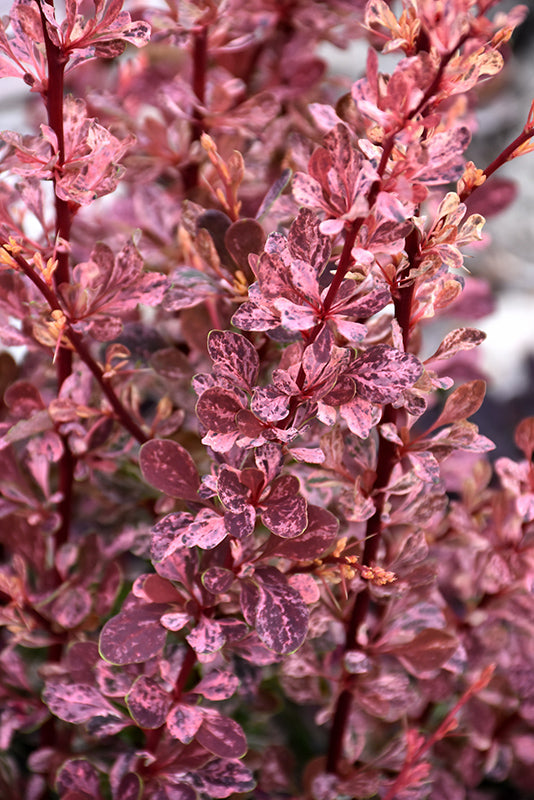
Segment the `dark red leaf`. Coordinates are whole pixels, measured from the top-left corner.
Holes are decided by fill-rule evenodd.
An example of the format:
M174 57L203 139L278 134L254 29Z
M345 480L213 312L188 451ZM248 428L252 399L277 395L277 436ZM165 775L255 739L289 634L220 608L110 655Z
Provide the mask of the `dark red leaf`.
M104 626L101 633L99 646L102 657L111 663L116 664L142 663L159 654L163 648L167 632L165 628L160 624L159 618L168 608L164 605L149 605L151 606L130 607L108 621Z
M212 387L203 392L198 401L196 407L196 412L199 419L206 429L223 434L230 433L236 430L236 415L243 407L237 395L229 389L225 389L218 387Z
M286 538L291 538L300 534L305 530L308 521L307 512L307 504L305 500L299 493L299 483L296 477L288 475L282 475L273 482L271 490L267 498L263 503L262 520L266 527L279 537Z
M208 340L208 352L214 363L214 374L230 379L232 383L249 392L256 382L259 366L259 359L255 347L243 335L227 331L211 331Z
M253 579L242 580L241 604L245 619L253 626L264 643L275 652L282 654L294 652L304 641L308 626L308 610L300 594L288 584L284 576L276 568L266 567L257 570Z
M423 673L433 671L439 668L452 657L458 646L458 641L453 635L442 630L429 628L422 631L409 642L393 647L388 651L395 654L412 674L419 676Z
M237 722L214 711L210 710L209 714L205 715L204 720L195 737L198 742L215 755L224 758L240 758L247 752L247 745L246 738L241 727Z
M99 773L95 766L83 758L74 758L65 761L58 772L56 779L56 789L60 795L70 790L77 789L87 793L88 796L96 798L100 796L99 787Z
M252 774L246 766L240 760L215 759L200 771L198 777L204 791L208 797L217 799L226 798L234 794L239 794L249 792L255 788L255 781Z
M308 504L308 525L304 533L291 539L282 539L278 541L274 551L277 555L297 561L305 561L319 557L332 543L336 538L339 526L337 518L327 510L317 506Z
M200 481L196 466L189 453L180 445L172 440L158 439L152 439L141 447L139 456L141 471L145 480L160 491L173 497L188 500L198 499L197 492L200 485Z

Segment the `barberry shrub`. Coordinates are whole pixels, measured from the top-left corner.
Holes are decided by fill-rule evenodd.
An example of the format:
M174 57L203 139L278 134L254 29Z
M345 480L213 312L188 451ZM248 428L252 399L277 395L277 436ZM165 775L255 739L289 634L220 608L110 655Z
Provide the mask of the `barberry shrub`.
M33 134L0 134L0 341L24 355L0 354L0 460L1 622L0 795L13 800L200 800L233 797L326 800L349 798L480 800L526 792L534 783L534 560L534 417L520 421L514 438L521 458L489 460L492 443L469 419L482 404L486 387L471 358L485 334L472 326L452 329L434 349L425 343L427 321L458 308L460 293L474 320L488 304L463 267L464 249L480 240L484 217L467 209L474 194L478 210L502 208L514 195L507 182L488 179L507 161L532 149L534 110L515 139L488 166L466 161L478 85L500 72L513 29L526 15L523 6L502 14L491 0L404 0L392 9L384 0L291 2L67 0L15 0L0 26L0 76L18 77L31 92L27 112ZM324 41L343 48L358 37L370 42L365 74L350 86L328 78L316 47ZM472 364L472 380L454 385L460 361ZM380 71L382 53L397 56L391 75Z

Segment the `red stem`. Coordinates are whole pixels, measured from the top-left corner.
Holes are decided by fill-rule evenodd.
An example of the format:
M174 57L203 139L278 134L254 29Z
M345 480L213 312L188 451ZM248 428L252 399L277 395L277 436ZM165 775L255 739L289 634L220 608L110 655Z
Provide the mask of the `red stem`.
M68 58L50 38L45 17L40 0L39 4L48 68L48 79L46 92L43 97L47 110L49 126L57 136L58 148L56 170L60 173L65 162L65 144L63 111L64 89L64 73ZM72 514L73 492L73 483L75 460L69 446L67 437L62 437L63 445L63 454L59 463L59 487L62 497L58 507L61 523L56 535L57 548L68 541ZM69 242L72 220L72 213L68 203L55 193L56 224L56 236ZM57 354L56 365L57 384L59 389L72 372L72 350L60 346ZM57 267L54 274L55 287L70 283L70 268L68 251L63 247L59 247L57 254ZM44 0L49 6L54 7L53 0ZM52 180L56 187L56 174Z
M192 79L192 87L200 106L204 104L205 98L207 63L207 27L203 26L193 34L192 63L193 70ZM184 184L185 193L198 185L198 165L195 161L184 166L182 170L182 177ZM191 127L191 143L199 141L205 129L202 112L196 107L193 112L193 121Z

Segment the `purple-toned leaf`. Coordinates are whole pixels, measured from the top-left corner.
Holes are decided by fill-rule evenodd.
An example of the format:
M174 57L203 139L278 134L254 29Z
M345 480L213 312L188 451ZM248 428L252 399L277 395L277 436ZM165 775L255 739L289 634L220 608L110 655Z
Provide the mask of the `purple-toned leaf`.
M462 385L457 388L448 396L442 411L435 423L432 425L432 429L445 425L461 421L475 413L481 406L485 395L486 385L484 380L475 380Z
M126 702L132 717L141 728L150 729L155 729L163 725L171 704L171 695L166 691L154 680L148 676L142 675L135 682L126 696Z
M231 570L220 567L211 567L202 574L202 583L208 591L214 594L224 593L229 589L235 579L235 575Z
M99 773L95 766L83 758L74 758L64 762L57 774L55 787L57 792L62 795L70 790L78 789L95 798L100 797L99 784Z
M231 537L242 541L254 532L256 520L256 510L252 505L244 506L243 511L237 512L226 512L224 519L224 524L227 534Z
M78 684L48 683L43 692L43 699L53 713L61 719L71 723L84 723L95 717L111 718L120 724L119 731L124 725L124 715L102 696L98 689L89 684Z
M217 800L229 797L234 794L239 794L252 791L255 786L255 781L249 769L240 760L230 760L226 759L212 759L198 774L198 778L206 795Z
M135 676L129 673L115 665L110 664L99 659L94 669L97 685L102 694L111 697L117 697L124 698L131 686Z
M383 404L393 402L403 390L413 385L423 372L423 366L415 356L400 351L387 345L377 345L355 360L351 373L356 383L358 395L371 402Z
M132 591L135 596L153 603L177 603L182 601L182 595L178 592L170 581L156 574L141 575L134 583Z
M141 446L139 458L142 475L145 480L160 491L173 497L188 500L198 499L197 492L200 485L200 480L197 469L191 456L182 446L172 440L152 439Z
M305 561L319 557L330 546L337 536L339 525L338 519L332 513L318 506L308 504L308 525L304 533L291 539L281 539L277 543L274 551L277 555L297 561Z
M202 694L207 700L216 701L228 699L235 693L240 684L240 682L236 675L227 671L213 671L207 675L197 684L193 690L195 694Z
M394 647L389 650L399 658L408 671L417 676L438 669L450 659L458 647L458 640L451 634L439 629L432 629L428 628L420 632L409 642Z
M426 361L447 359L462 351L469 350L478 346L486 338L486 334L478 329L470 328L459 328L449 332L433 355L429 357Z
M308 626L308 610L299 593L288 585L286 578L276 568L267 567L256 570L254 580L248 579L242 581L241 604L245 619L253 626L264 643L273 651L282 654L294 652L304 641Z
M204 508L199 512L194 520L180 536L180 541L183 546L188 547L198 546L203 549L208 550L214 548L225 538L227 534L224 517L214 510L208 508Z
M247 752L247 744L245 735L241 727L236 721L211 710L206 715L196 735L196 740L215 755L224 758L241 758Z
M224 434L230 433L236 430L236 415L243 407L237 395L229 389L225 389L218 387L212 387L203 392L198 401L196 407L196 413L200 421L208 430Z
M227 230L224 237L225 244L229 252L239 267L245 274L250 273L249 258L250 252L258 255L263 251L265 242L265 236L262 226L255 220L246 218L238 220L232 223Z
M303 533L308 523L307 510L307 504L305 500L299 493L299 483L296 477L288 475L282 475L272 483L272 487L267 499L263 501L262 520L266 527L276 535L282 538L291 538Z
M166 722L167 727L171 736L185 744L188 744L193 741L204 719L204 712L200 707L179 703L172 708L167 715Z
M214 373L228 379L237 386L249 392L256 382L259 366L259 360L257 352L253 345L243 335L227 331L211 331L208 340L208 352L214 363Z
M202 616L199 623L186 637L189 644L192 648L199 656L212 655L221 649L225 643L226 638L219 623L204 616Z
M241 482L239 472L223 464L220 469L217 479L217 492L221 501L227 510L234 512L240 512L246 507L250 505L250 488Z
M101 633L99 647L102 657L107 661L114 664L142 663L159 654L163 648L167 632L165 628L160 624L159 618L169 607L160 604L147 606L136 606L128 608L109 620L104 626Z
M69 588L65 591L61 592L51 607L51 611L57 623L67 629L71 629L75 628L87 617L91 610L92 606L92 598L88 591L79 585L78 587Z
M200 271L186 267L180 267L171 276L171 285L164 297L162 302L162 306L165 311L170 312L193 307L203 302L207 299L217 294L217 287L209 277Z
M143 786L141 777L135 773L130 772L122 776L117 789L116 798L122 800L142 800Z

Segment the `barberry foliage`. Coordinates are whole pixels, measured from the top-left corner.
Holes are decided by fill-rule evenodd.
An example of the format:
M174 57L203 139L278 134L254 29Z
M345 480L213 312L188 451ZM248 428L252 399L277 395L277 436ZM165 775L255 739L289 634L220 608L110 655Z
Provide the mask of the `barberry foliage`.
M469 419L482 405L486 386L477 371L455 386L455 363L484 340L475 327L452 328L429 356L424 327L437 315L446 315L481 291L464 268L465 251L481 240L484 216L467 211L472 194L494 214L513 199L505 183L500 194L486 182L505 162L533 149L534 111L514 140L487 166L467 160L478 86L500 72L513 30L526 16L524 6L502 13L493 0L438 0L298 2L207 0L128 3L121 0L15 0L0 24L0 75L20 78L32 95L28 110L34 134L0 133L0 342L23 348L21 357L0 353L0 624L0 794L14 800L201 800L242 796L266 800L339 800L343 798L490 800L499 784L527 791L534 781L533 647L534 417L518 421L515 440L521 458L489 460L493 442ZM322 42L344 48L358 37L370 44L364 75L341 90L316 52ZM485 291L471 306L471 319L491 300ZM397 55L391 75L381 71L381 57Z

